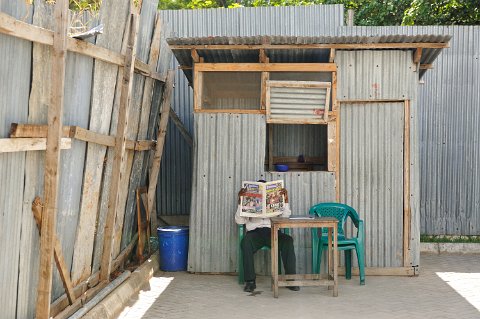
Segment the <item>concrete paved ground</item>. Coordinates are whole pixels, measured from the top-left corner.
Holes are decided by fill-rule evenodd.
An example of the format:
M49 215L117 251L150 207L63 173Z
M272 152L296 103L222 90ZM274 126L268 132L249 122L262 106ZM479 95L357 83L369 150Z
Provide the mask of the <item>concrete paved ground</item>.
M280 287L278 300L273 298L268 277L257 277L257 294L253 295L244 292L234 276L213 275L197 275L180 272L171 273L157 272L139 294L133 298L118 318L124 319L137 318L199 319L206 318L327 318L400 318L480 318L480 255L421 255L421 274L417 277L389 277L367 276L365 286L360 286L358 278L354 276L350 282L341 277L339 285L339 296L334 298L331 291L324 287L302 287L298 293Z

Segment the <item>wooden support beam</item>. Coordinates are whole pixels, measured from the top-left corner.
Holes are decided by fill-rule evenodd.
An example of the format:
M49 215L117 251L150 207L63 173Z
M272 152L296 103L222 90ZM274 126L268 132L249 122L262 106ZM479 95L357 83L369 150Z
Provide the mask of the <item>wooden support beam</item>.
M9 136L11 138L47 138L48 125L44 125L24 124L12 123L11 126ZM62 137L70 137L70 132L71 126L64 126L62 130Z
M192 66L184 65L180 65L178 68L178 69L183 70L193 70L193 67Z
M332 63L335 61L336 49L332 48L330 50L329 58L329 62Z
M423 49L421 48L417 48L414 53L413 59L413 63L417 64L420 63L422 55L422 53Z
M191 51L191 55L194 63L198 63L200 62L200 58L196 49L192 49Z
M41 44L48 45L53 45L54 32L49 30L26 23L16 19L4 13L0 13L0 33ZM125 58L122 54L107 49L90 43L85 41L73 38L67 38L66 49L69 51L77 53L97 59L105 62L114 64L123 67ZM135 66L137 73L141 74L159 81L165 82L165 76L156 72L152 72L149 68L147 64L139 60L135 60Z
M47 138L6 138L4 139L0 139L0 153L18 152L25 151L32 151L47 150ZM72 144L70 138L62 138L60 142L60 149L64 150L67 149L71 149Z
M338 104L336 108L336 124L335 122L336 128L336 152L335 159L336 163L335 176L335 184L336 200L339 204L341 201L341 172L340 174L341 168L341 162L340 164L341 158L341 104Z
M423 70L421 69L425 70L428 69L432 69L434 68L433 64L420 64L420 69Z
M240 72L336 72L336 65L333 63L197 63L195 66L195 71L204 72L212 71L219 72L233 72L231 71Z
M328 156L328 171L332 172L336 171L337 167L336 163L337 163L336 159L337 155L337 141L336 134L337 132L336 127L336 123L334 122L329 122L327 126L327 134Z
M62 281L68 299L71 305L76 299L73 289L73 287L63 254L61 245L57 237L55 235L54 240L54 259ZM38 228L41 237L43 207L43 205L39 197L36 197L32 204L32 212Z
M259 63L269 63L269 58L266 53L265 50L266 49L260 49L259 52Z
M273 168L274 163L273 162L274 158L273 153L274 148L273 141L273 125L271 124L267 124L268 126L268 168L270 172L274 171L274 166Z
M235 44L231 45L227 44L214 45L210 44L190 45L170 45L171 50L190 50L194 49L209 50L251 50L268 49L272 50L291 49L332 49L330 48L339 49L411 49L422 48L441 49L450 47L449 43L440 42L422 43L413 42L409 43L399 42L401 43L336 43L314 44L257 44L253 45L249 44Z
M11 125L10 136L16 139L4 139L10 141L5 143L6 150L12 149L12 146L8 147L8 143L11 143L19 145L25 143L25 150L42 150L41 138L45 138L47 135L48 126L46 125L20 124L14 123ZM62 130L62 149L67 149L71 148L71 137L83 141L111 147L115 147L115 137L109 135L97 133L77 126L64 126ZM126 140L126 149L137 151L145 151L154 149L156 142L149 140ZM35 146L29 146L27 140L34 142L39 142L39 144ZM0 148L0 152L5 151ZM2 142L0 138L0 146ZM26 140L23 142L20 140Z
M61 138L63 126L62 123L63 114L64 92L67 48L67 34L69 13L67 0L57 0L55 7L55 28L53 42L52 67L51 100L48 111L48 125L47 140L45 162L45 175L44 186L45 208L42 218L42 235L40 239L40 249L39 280L37 288L36 319L49 318L52 287L54 249L56 225L57 203L59 181Z
M182 135L185 139L188 144L188 145L193 146L193 140L190 134L179 117L178 116L173 109L171 109L170 108L169 115L173 122L177 127Z
M66 319L70 317L79 309L89 301L99 292L104 288L106 287L108 283L106 282L102 282L94 287L87 290L80 296L79 297L75 302L64 309L53 318L56 319Z
M403 263L404 267L412 266L410 264L411 259L410 256L410 232L411 218L410 195L410 101L406 100L404 103L404 161L403 159L404 167L404 182L403 215Z
M118 120L117 131L115 139L115 147L109 197L108 211L105 226L103 252L100 271L100 280L109 282L111 269L114 234L115 220L117 209L120 203L118 195L121 184L125 182L124 170L126 163L126 154L125 150L126 146L125 136L127 131L128 119L129 111L130 107L134 68L134 63L136 54L138 21L138 17L134 14L130 14L129 25L130 23L130 31L125 58L125 68L123 74Z
M194 111L196 112L200 110L201 110L203 93L203 73L198 71L197 66L200 64L196 64L194 71L194 81L193 85L194 93Z
M149 181L147 196L147 208L152 214L152 227L156 228L156 215L152 212L156 212L153 206L160 167L161 160L163 153L168 122L171 104L171 98L174 84L175 70L168 70L167 79L165 84L160 111L160 119L157 139L157 143L152 163L152 166L150 170Z

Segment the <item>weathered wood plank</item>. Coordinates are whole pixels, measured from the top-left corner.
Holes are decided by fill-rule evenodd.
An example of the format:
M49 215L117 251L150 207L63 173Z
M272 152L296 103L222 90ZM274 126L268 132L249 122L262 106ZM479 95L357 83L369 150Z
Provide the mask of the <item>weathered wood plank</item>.
M410 129L410 101L406 100L404 103L404 146L403 175L404 173L403 180L403 210L404 214L403 219L403 263L404 267L412 266L410 264L411 257L410 250L411 215L410 196L410 191L411 187L410 182Z
M71 305L75 300L76 298L74 293L72 284L70 278L62 251L61 245L57 237L55 235L54 240L54 258L64 286L68 298ZM32 205L32 212L40 234L41 235L42 222L43 206L39 197L36 197Z
M138 22L138 18L135 14L131 14L129 23L130 27L127 49L125 57L125 67L123 77L118 119L115 151L109 197L109 209L105 225L104 242L102 260L100 271L100 279L109 281L111 268L114 239L115 225L115 217L117 213L119 202L118 194L120 186L125 180L124 172L126 163L125 141L125 137L127 130L134 71L134 62L136 53Z
M210 72L214 71L219 72L228 72L232 71L241 72L286 72L290 71L301 72L336 72L336 65L333 63L195 63L195 72Z
M327 133L328 155L328 171L332 172L336 171L337 167L336 165L337 149L338 145L336 135L337 132L336 127L336 123L334 122L329 122L327 126Z
M92 143L88 143L83 182L83 191L80 210L71 274L74 285L78 284L90 276L92 261L92 251L100 255L102 250L103 236L103 223L105 216L99 213L99 200L104 169L104 161L107 148L105 146ZM93 78L91 112L88 129L96 133L108 135L110 130L117 77L120 68L116 65L101 61L95 61ZM102 5L100 11L100 19L104 25L104 33L97 36L96 45L117 52L122 52L122 41L131 1L123 0L121 1L105 1Z
M182 135L185 139L188 145L193 146L193 140L190 134L179 117L178 116L173 109L170 109L169 115L173 122L176 126Z
M0 153L18 152L27 151L31 151L46 150L47 146L47 138L6 138L4 139L0 139ZM60 142L60 149L69 149L72 147L71 138L62 138Z
M137 53L142 56L142 59L148 59L149 63L149 68L156 71L160 56L161 45L162 23L157 12L157 2L149 0L142 3L142 10L141 21L148 20L147 26L153 26L150 28L145 27L139 30L139 48ZM129 243L133 235L133 226L135 222L135 217L136 189L142 186L142 170L145 164L145 153L139 153L131 154L132 164L129 168L130 172L129 187L124 189L126 199L125 214L123 221L123 232L121 242L118 239L114 256ZM131 113L138 114L138 120L129 122L129 128L128 137L135 137L139 139L147 138L148 126L151 114L153 91L155 83L152 79L146 78L145 80L136 78L134 84L134 90L144 94L134 94L134 104ZM153 18L153 21L149 20Z
M111 147L115 146L115 137L109 135L97 133L77 126L64 126L62 131L63 141L68 142L68 137L88 142ZM46 138L48 126L46 125L24 124L12 123L10 133L10 137L19 138ZM126 149L138 151L144 151L153 149L156 145L156 141L144 140L140 140L136 141L132 140L126 140Z
M42 218L42 234L40 238L40 268L39 281L37 291L37 298L36 319L49 318L50 310L50 303L52 287L53 269L52 264L54 253L54 249L58 193L60 152L62 128L65 74L66 66L66 46L68 22L68 0L58 0L55 5L55 27L53 47L52 64L51 102L48 112L48 122L47 145L45 161L45 176L44 187L45 209Z
M164 92L162 97L162 101L160 118L156 149L154 155L150 172L149 182L147 196L148 207L147 208L150 212L154 212L156 211L153 206L160 169L160 165L164 147L171 103L175 74L175 70L170 70L167 75ZM152 213L152 227L156 227L156 216Z
M0 13L0 33L5 34L40 44L49 45L53 45L53 37L54 33L50 30L35 26L29 24L16 19L4 13ZM95 45L85 41L72 38L67 38L66 50L88 56L104 62L117 65L123 67L125 58L122 54L101 46ZM141 75L152 78L156 80L164 82L165 80L165 76L154 71L151 71L147 64L139 60L135 60L135 70Z

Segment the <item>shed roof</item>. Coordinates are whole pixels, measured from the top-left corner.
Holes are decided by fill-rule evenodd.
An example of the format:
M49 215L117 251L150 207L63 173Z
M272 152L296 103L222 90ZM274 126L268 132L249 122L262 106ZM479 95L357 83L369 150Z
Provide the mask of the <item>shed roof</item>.
M196 49L199 56L203 57L205 63L238 63L259 62L259 50L263 48L271 63L294 63L327 62L331 49L345 50L381 49L414 50L422 47L421 65L431 65L444 47L449 48L450 35L385 35L357 36L318 36L312 37L290 36L261 36L239 37L225 37L221 36L211 37L169 38L167 41L188 79L192 81L192 72L193 60L190 49ZM426 70L422 69L419 76L423 76Z

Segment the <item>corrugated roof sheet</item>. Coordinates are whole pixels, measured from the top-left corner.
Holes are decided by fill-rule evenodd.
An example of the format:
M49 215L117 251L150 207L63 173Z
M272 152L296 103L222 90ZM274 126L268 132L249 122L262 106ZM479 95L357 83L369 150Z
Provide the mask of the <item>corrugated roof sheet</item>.
M206 37L172 38L166 40L171 46L186 46L172 50L180 65L190 67L194 64L189 47L198 46L205 46L205 50L197 47L198 56L203 57L206 63L239 63L258 62L260 51L247 48L241 51L238 47L231 49L207 49L207 46L218 45L243 45L247 46L268 45L265 51L271 63L298 62L328 62L329 48L301 48L275 49L275 45L310 45L359 44L420 43L447 43L452 39L450 35L435 34L425 35L379 34L370 34L366 35L314 36L265 36L233 37L222 36ZM441 52L442 48L425 48L422 53L421 64L431 64ZM186 77L192 80L192 72L189 68L184 70ZM422 69L420 76L426 71ZM415 48L413 44L411 49Z

